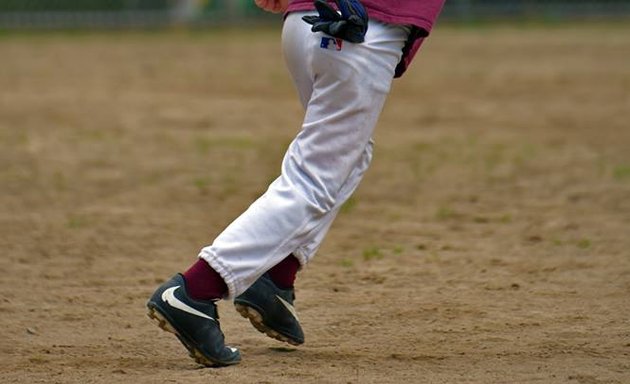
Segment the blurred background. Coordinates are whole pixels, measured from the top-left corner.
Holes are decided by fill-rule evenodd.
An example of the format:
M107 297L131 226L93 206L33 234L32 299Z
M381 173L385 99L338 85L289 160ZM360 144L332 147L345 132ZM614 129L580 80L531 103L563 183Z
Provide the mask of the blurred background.
M259 10L251 0L1 0L0 5L0 28L5 29L34 28L88 28L157 27L173 25L213 25L245 21L268 22L278 19ZM531 19L553 21L557 20L622 18L630 16L630 0L448 0L441 20L465 21L469 22L499 19Z
M163 334L146 318L145 300L164 279L193 263L200 247L207 244L277 178L284 153L305 116L282 58L280 39L281 16L260 12L251 0L0 0L0 317L0 382L81 384L148 383L322 384L476 383L630 384L630 0L448 0L439 24L406 75L395 83L375 134L375 159L362 185L342 209L316 259L298 278L298 311L309 341L299 349L285 348L257 332L226 302L219 303L226 339L243 350L243 366L222 370L199 370L174 338Z

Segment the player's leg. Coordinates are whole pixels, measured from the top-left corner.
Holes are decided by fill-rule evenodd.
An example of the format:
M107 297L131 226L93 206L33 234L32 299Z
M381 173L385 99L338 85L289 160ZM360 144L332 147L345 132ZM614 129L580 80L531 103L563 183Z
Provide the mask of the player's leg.
M311 178L325 178L328 171L335 175L321 184L320 190L332 189L331 199L312 197L310 202L315 206L323 200L331 205L319 208L323 213L311 219L311 227L302 234L302 243L287 257L235 299L237 310L251 321L257 329L276 339L298 345L304 341L304 336L293 307L293 287L279 286L271 275L283 272L294 275L289 277L290 282L295 276L297 268L287 268L286 264L297 257L303 265L313 257L342 205L355 190L368 167L372 157L372 144L370 136L391 81L394 67L400 57L400 52L408 31L404 28L380 25L375 25L367 39L369 48L390 59L390 65L381 71L364 70L364 65L378 65L378 60L364 61L372 55L365 52L355 52L351 60L357 60L361 63L344 61L329 53L319 51L326 49L324 42L327 37L323 35L313 35L299 20L300 14L289 18L285 24L283 39L286 60L295 82L301 100L307 109L303 130L291 145L283 163L283 176L295 183L299 183L300 172L308 172ZM354 68L351 75L335 73L335 69L346 65ZM369 82L379 83L373 76L383 75L387 84L377 84L377 89ZM336 178L344 169L335 165L335 161L353 165L346 167L342 177ZM334 163L323 171L320 164L322 160ZM339 158L339 154L345 151L354 151L355 155ZM319 189L307 186L301 189L307 194ZM313 59L319 54L324 57L315 63ZM344 43L336 42L343 49ZM312 109L317 109L319 113L312 113ZM308 148L317 148L315 153ZM358 136L356 130L362 131Z
M267 192L218 236L213 244L200 252L201 266L210 266L208 276L225 281L228 296L237 296L259 279L261 275L299 248L316 249L344 200L358 183L363 172L356 169L366 168L370 158L366 156L372 132L388 91L406 34L404 29L374 23L365 44L358 45L348 44L339 51L328 50L321 34L311 34L309 28L299 20L299 15L290 15L285 25L303 36L303 45L296 40L289 49L291 56L287 61L294 74L305 68L311 80L298 85L302 98L309 99L303 128L291 145L284 159L281 176L271 184ZM216 317L216 308L211 301L197 299L188 293L185 279L176 276L156 290L148 303L150 315L158 320L163 328L174 332L195 358L205 364L232 364L241 360L238 351L225 345ZM314 255L308 251L296 255L304 265ZM284 308L291 309L289 299L277 293L288 305Z
M307 25L302 22L299 14L290 14L285 23L285 36L290 32L293 37L284 48L292 74L298 73L301 78L311 77L312 89L302 129L291 144L283 161L281 176L272 183L267 191L217 237L212 245L203 248L200 254L224 279L231 297L241 294L264 273L294 251L320 238L320 234L343 201L341 192L355 170L365 161L366 151L378 117L385 101L408 32L406 28L372 22L364 44L343 44L338 51L326 35L311 33ZM312 255L304 255L300 262L305 265Z

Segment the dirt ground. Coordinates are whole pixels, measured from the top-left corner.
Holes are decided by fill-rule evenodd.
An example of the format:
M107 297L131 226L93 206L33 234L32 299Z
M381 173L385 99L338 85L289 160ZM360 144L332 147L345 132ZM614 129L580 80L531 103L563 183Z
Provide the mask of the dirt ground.
M282 61L277 30L150 33L0 35L0 381L4 383L520 383L630 383L630 28L626 25L574 24L549 26L438 27L408 75L396 83L377 130L375 160L362 185L343 210L315 261L299 275L296 304L306 333L306 345L291 349L258 333L225 302L220 307L226 340L242 349L243 363L225 369L202 369L189 358L174 337L159 330L145 315L145 301L158 284L193 262L198 251L258 196L278 173L283 152L301 124L302 111Z

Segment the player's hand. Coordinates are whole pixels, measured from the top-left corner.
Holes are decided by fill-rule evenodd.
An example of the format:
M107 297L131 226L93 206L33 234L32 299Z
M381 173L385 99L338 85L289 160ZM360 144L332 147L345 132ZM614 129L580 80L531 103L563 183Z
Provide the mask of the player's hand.
M340 13L335 10L326 0L315 0L314 4L319 14L318 16L305 16L301 19L314 26L310 29L314 32L320 31L332 36L354 43L363 43L368 27L368 16L366 10L359 0L334 0L338 7Z
M288 0L255 0L255 4L260 8L266 11L274 13L278 13L285 12L288 6Z

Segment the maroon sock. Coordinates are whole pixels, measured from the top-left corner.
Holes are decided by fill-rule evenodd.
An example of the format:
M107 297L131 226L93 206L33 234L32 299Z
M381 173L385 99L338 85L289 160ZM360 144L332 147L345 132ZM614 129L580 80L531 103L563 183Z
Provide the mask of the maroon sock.
M205 260L200 259L195 263L183 274L186 285L186 291L189 296L196 300L214 300L221 299L227 294L228 289L222 277L213 269L209 265Z
M291 254L275 266L268 271L269 276L278 288L283 289L288 289L293 288L297 273L300 267L299 261Z

